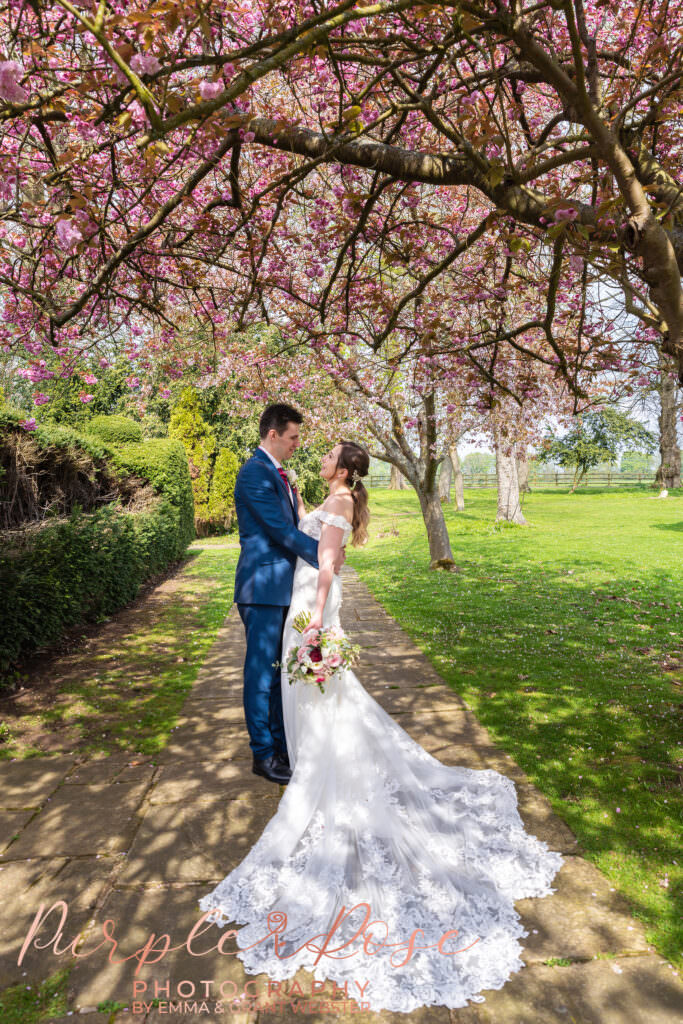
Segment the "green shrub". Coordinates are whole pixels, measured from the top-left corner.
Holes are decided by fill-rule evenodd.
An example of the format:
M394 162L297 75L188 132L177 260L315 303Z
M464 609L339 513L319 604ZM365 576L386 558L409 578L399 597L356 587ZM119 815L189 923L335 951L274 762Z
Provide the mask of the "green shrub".
M234 490L239 464L237 456L228 448L221 448L218 453L215 464L209 492L208 511L211 522L226 529L230 527L234 512Z
M111 463L125 474L138 476L150 482L156 491L165 497L176 510L178 529L178 542L183 552L194 535L194 512L192 486L185 449L180 442L169 438L149 439L141 444L117 445L110 450Z
M119 415L100 415L92 418L86 427L87 433L96 435L106 441L117 443L141 442L143 438L143 430L141 424L130 418Z
M172 412L169 425L168 437L178 439L183 445L187 455L194 499L194 511L197 528L203 532L207 528L210 517L209 510L209 490L216 450L215 434L209 424L202 418L199 400L193 389L188 387L184 389L178 402Z
M55 642L70 627L86 621L98 621L132 601L144 581L180 559L194 535L194 515L191 483L184 448L177 440L161 439L135 444L108 444L95 435L81 437L69 428L54 426L41 426L30 434L44 448L72 446L75 459L80 449L105 461L116 477L136 477L150 483L154 494L142 510L126 512L119 500L86 514L76 505L65 520L45 523L33 536L24 537L22 546L7 544L0 551L0 678L5 680L20 659Z

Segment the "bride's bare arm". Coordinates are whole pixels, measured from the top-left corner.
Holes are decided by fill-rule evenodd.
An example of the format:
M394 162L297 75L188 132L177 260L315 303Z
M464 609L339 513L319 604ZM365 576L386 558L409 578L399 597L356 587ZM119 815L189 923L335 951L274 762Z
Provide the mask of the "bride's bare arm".
M318 548L318 562L319 566L316 604L309 628L321 628L324 609L335 572L339 570L344 558L343 544L345 531L342 527L323 522ZM352 508L349 504L349 498L341 497L328 498L324 505L325 511L344 518L350 522L348 515Z
M335 563L341 551L344 534L343 528L323 522L318 549L318 561L319 567L316 606L308 628L317 629L322 627L323 613L329 591L335 572Z

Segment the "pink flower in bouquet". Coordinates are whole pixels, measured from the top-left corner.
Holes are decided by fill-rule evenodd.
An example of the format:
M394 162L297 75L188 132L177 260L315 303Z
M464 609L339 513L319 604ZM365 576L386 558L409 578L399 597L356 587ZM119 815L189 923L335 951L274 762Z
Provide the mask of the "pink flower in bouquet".
M342 656L338 653L333 653L329 658L327 663L331 668L335 668L342 664Z

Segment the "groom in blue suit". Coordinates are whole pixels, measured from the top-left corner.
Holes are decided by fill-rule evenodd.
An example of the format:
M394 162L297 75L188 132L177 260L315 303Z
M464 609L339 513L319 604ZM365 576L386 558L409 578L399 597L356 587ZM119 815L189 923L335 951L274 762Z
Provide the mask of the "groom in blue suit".
M316 568L318 542L298 529L300 499L289 481L282 465L299 446L302 414L287 404L272 404L264 410L259 423L260 445L238 473L234 494L241 549L236 572L234 598L246 631L246 655L244 667L244 709L253 757L253 772L272 781L285 785L291 776L286 747L282 706L280 669L272 666L280 661L283 629L291 599L296 557L300 556Z

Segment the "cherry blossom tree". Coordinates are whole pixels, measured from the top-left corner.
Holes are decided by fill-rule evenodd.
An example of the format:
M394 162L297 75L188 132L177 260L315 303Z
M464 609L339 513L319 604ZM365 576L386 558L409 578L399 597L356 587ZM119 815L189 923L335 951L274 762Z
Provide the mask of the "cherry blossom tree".
M305 265L308 279L322 286L303 299L319 329L327 326L333 301L346 302L350 314L358 289L372 290L381 330L388 338L406 310L480 238L498 247L504 235L512 254L552 249L552 269L577 258L587 274L617 281L626 304L642 319L647 342L657 342L683 369L681 281L683 192L680 186L681 10L664 0L581 0L448 2L276 0L259 6L231 0L204 5L195 0L157 0L153 4L58 0L47 6L7 0L0 10L6 46L0 66L1 194L0 283L4 290L1 341L39 358L44 343L79 352L97 332L116 334L137 327L168 344L183 306L210 320L217 335L267 315L270 291L286 288L292 264ZM583 330L570 354L555 342L552 273L529 317L558 349L559 371L572 383L583 355ZM387 317L382 278L366 264L367 240L375 244L385 262L411 269L394 309ZM610 356L614 340L600 335L589 342ZM521 332L498 341L512 346L525 335ZM483 283L472 279L473 297Z

